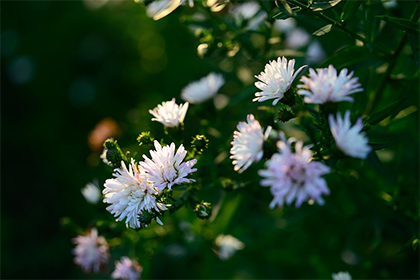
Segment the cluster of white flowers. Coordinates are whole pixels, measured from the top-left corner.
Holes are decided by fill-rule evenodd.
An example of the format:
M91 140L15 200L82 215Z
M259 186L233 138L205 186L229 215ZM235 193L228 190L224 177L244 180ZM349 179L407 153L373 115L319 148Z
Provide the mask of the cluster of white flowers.
M134 228L140 228L139 216L145 211L149 211L154 210L158 212L168 210L165 204L156 202L156 197L158 190L152 182L148 181L145 171L137 166L133 159L127 170L126 164L122 161L121 168L115 170L114 174L115 178L106 180L103 192L105 196L104 202L112 204L106 208L112 214L117 217L117 221L122 221L125 217L127 226ZM162 224L159 218L155 218L158 223Z
M84 235L80 235L75 238L71 241L77 246L73 251L74 256L75 254L74 262L80 266L86 273L95 272L99 272L103 265L107 264L109 257L109 248L107 243L104 237L98 236L98 232L96 228L92 228L88 234Z
M266 163L266 169L259 170L259 175L263 177L260 184L269 187L274 198L270 204L270 208L281 207L285 204L290 205L294 200L296 207L300 207L304 201L312 200L322 205L324 201L321 195L330 193L326 181L322 176L330 172L330 168L321 162L312 160L313 155L310 146L303 146L303 142L292 139L287 140L284 134L280 133L281 140L277 142L278 151ZM309 77L302 77L301 80L304 84L298 86L297 94L305 96L304 102L309 103L323 104L329 102L354 101L349 95L363 90L357 78L352 78L353 72L349 74L347 69L343 69L338 76L335 68L331 65L324 69L309 70ZM247 122L240 122L233 136L232 147L230 151L232 162L235 171L243 172L254 162L261 160L263 153L263 142L267 139L271 126L263 135L263 129L253 115L248 115ZM265 67L265 71L255 77L260 80L255 83L256 87L263 91L255 93L254 101L262 101L273 99L273 107L284 97L297 75L305 66L300 67L295 73L294 68L295 60L288 60L284 57L268 62ZM360 117L355 125L351 128L350 111L347 111L343 120L338 113L336 121L333 116L329 114L329 125L337 147L346 155L357 158L365 159L371 150L367 138L362 131L363 125Z
M104 202L112 204L106 208L112 214L117 217L117 221L122 221L125 217L127 226L136 229L142 226L139 220L139 214L140 216L146 212L155 211L159 213L168 209L168 205L157 201L156 196L166 187L170 189L175 184L194 182L194 179L184 178L189 174L196 171L193 167L196 162L195 159L187 162L183 162L186 152L182 144L175 154L175 144L173 143L169 146L162 147L156 140L155 143L156 151L150 151L152 157L152 161L144 155L145 161L137 164L132 158L131 163L128 168L122 160L120 168L115 169L114 176L116 178L106 180L103 192L105 196ZM159 224L163 224L157 216L156 220Z

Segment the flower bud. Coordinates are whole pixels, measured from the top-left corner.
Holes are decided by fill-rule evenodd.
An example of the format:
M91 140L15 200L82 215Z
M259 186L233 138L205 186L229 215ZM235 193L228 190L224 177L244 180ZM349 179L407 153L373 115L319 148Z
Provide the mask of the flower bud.
M139 142L139 146L143 145L148 145L153 144L154 138L150 136L150 131L146 131L148 132L143 132L138 136L137 141Z
M208 146L208 144L209 140L203 135L196 135L193 139L191 143L191 147L198 153L201 154L205 148L206 149Z
M277 112L276 119L279 121L284 123L295 117L295 115L292 111L285 108L282 108Z
M112 138L108 138L104 143L104 146L106 150L106 160L111 163L114 168L118 168L121 166L121 162L122 160L126 161L126 158L117 143L117 141Z
M210 218L212 212L212 208L211 203L205 202L202 201L201 203L196 205L194 211L199 219L206 219Z

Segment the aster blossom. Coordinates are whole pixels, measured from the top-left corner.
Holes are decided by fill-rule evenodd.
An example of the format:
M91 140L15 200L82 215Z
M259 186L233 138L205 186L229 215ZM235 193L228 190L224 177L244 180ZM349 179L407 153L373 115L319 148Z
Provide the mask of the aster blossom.
M231 143L232 147L230 151L231 155L230 158L233 159L232 163L234 166L234 170L240 173L247 169L253 162L257 162L262 159L263 153L263 143L268 137L271 130L270 125L267 129L265 134L260 124L251 113L247 117L247 122L240 122L237 126L238 131L234 131L233 140Z
M148 181L145 172L135 164L133 158L127 169L127 167L123 160L121 163L121 167L114 170L113 179L109 179L105 181L103 193L105 196L104 202L111 204L106 209L117 218L117 222L126 219L127 228L128 227L135 229L142 226L139 220L139 215L141 215L145 212L155 211L159 213L166 210L168 205L163 204L156 201L156 196L158 193L158 189L154 186L152 182ZM157 216L156 220L160 225L162 223Z
M215 96L220 88L224 85L225 81L222 75L211 72L210 74L204 77L197 81L192 82L182 89L181 94L181 98L193 104L199 104Z
M120 261L116 261L115 264L115 269L110 276L114 279L124 279L133 280L140 279L140 275L142 271L142 267L139 265L137 261L133 260L132 260L126 256L122 256Z
M216 244L219 248L218 254L220 259L223 260L227 260L232 257L235 252L239 250L241 250L245 247L244 243L239 240L236 238L230 235L218 235L215 241Z
M347 272L340 272L336 273L333 273L332 276L333 280L352 280L352 279L351 275Z
M336 144L339 149L345 154L352 157L356 158L365 159L371 150L371 148L368 144L368 139L362 131L363 127L363 123L361 118L358 119L355 125L351 128L350 115L349 109L342 118L339 112L335 121L333 115L329 115L329 119L330 129L333 136Z
M304 76L300 79L304 84L297 85L299 89L297 93L304 96L304 102L308 103L321 104L328 102L337 102L346 101L353 102L353 98L348 95L363 91L358 82L358 78L352 78L353 72L348 73L348 69L345 68L341 70L337 77L337 70L330 64L329 67L315 70L311 68L309 70L309 78Z
M189 105L187 101L185 104L179 105L175 103L175 97L170 101L164 102L158 105L153 110L149 110L149 113L153 115L152 121L157 121L161 123L166 127L177 127L183 123Z
M99 272L102 266L108 262L109 258L109 248L107 243L104 237L98 236L98 232L96 228L92 228L88 234L84 235L80 235L72 239L72 242L77 245L73 252L74 256L75 254L74 262L83 268L86 273L95 272Z
M145 155L143 155L144 161L139 163L144 169L147 174L148 178L160 192L166 187L171 190L173 185L192 182L196 181L185 177L191 173L197 171L197 169L192 167L196 164L197 160L195 159L185 162L183 161L187 153L182 143L175 153L175 144L172 143L163 147L155 139L154 144L156 151L150 151L151 159L150 159Z
M315 161L311 161L312 153L308 146L303 146L303 142L291 138L287 141L282 133L281 140L276 143L280 153L275 153L270 160L266 161L266 169L259 170L258 174L264 178L260 182L261 186L266 186L270 187L271 192L274 197L269 206L272 210L276 206L283 207L285 202L288 206L296 199L295 207L300 207L304 201L312 199L321 205L325 202L320 195L325 194L329 194L329 190L326 181L321 176L330 172L330 168L322 163ZM295 142L295 152L293 152L291 144Z
M255 93L255 97L252 101L262 102L270 99L274 99L273 106L277 104L279 100L283 98L285 93L289 90L292 83L296 77L303 69L306 65L302 66L295 72L294 68L295 64L295 59L288 60L284 57L280 57L276 60L270 61L265 67L264 72L261 72L260 75L254 76L261 81L254 82L256 87L262 91Z

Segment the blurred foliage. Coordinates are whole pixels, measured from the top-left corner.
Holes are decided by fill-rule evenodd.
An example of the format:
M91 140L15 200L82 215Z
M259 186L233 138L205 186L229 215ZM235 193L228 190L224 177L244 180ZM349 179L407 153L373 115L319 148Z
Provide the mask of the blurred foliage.
M229 7L216 13L210 12L211 7L196 3L194 8L182 6L157 22L146 16L144 6L130 1L111 2L99 7L100 1L68 2L3 2L1 34L2 84L2 204L1 219L2 277L26 279L80 278L99 279L108 278L115 260L125 255L138 259L143 268L142 278L167 279L171 278L330 279L332 272L349 271L354 279L386 278L399 279L419 279L419 134L418 95L419 91L418 62L418 17L412 21L419 3L412 1L398 2L398 8L386 9L380 1L345 1L313 4L310 8L300 7L306 1L288 1L289 8L281 1L261 1L261 8L269 17L257 31L249 29L249 21L233 20ZM256 163L240 176L234 171L228 153L236 125L252 112L271 125L300 139L307 140L293 120L283 123L273 119L291 118L291 112L283 108L274 113L251 101L256 90L253 76L263 70L264 64L280 55L296 58L296 65L308 64L313 67L325 67L332 63L337 69L346 67L355 72L365 91L354 95L354 103L339 103L339 110L349 109L364 118L370 141L377 150L365 161L346 159L338 162L335 172L326 176L331 193L323 206L306 204L299 208L267 209L271 196L267 188L259 187L257 171L263 167L263 162ZM201 191L194 193L197 201L211 202L212 210L210 219L198 219L194 210L200 205L183 207L172 215L164 214L164 226L154 224L139 231L126 229L124 222L116 223L103 204L87 204L79 190L96 177L101 183L111 177L112 169L101 162L102 143L109 137L116 138L124 153L130 151L138 160L152 148L147 142L139 146L136 140L142 132L151 131L154 138L170 142L160 123L152 122L148 110L175 96L179 104L181 89L190 82L206 75L211 71L222 72L227 82L220 91L228 100L227 106L219 108L211 100L199 106L190 106L183 129L177 137L190 151L192 138L202 134L209 140L198 160L194 176ZM72 261L72 238L94 225L110 244L112 256L109 273L86 275ZM322 36L309 39L320 43L327 56L316 62L307 61L308 43L295 49L287 45L286 33L270 27L290 15L296 15L297 27ZM217 257L214 241L218 234L231 234L243 242L246 247L224 263ZM356 42L343 28L360 35L364 43ZM208 20L198 22L195 10L209 16ZM341 23L329 27L328 18ZM183 189L179 188L174 196L182 197ZM26 182L15 181L23 175Z

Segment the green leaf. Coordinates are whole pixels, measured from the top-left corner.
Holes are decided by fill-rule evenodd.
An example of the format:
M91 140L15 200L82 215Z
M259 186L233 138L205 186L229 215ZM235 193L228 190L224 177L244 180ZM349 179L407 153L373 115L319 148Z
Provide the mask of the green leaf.
M348 20L350 18L356 13L362 2L363 1L356 1L348 0L350 1L346 1L341 14L341 20L344 22Z
M287 14L291 16L295 16L296 15L293 11L289 4L288 4L286 0L279 0L279 1L281 5L279 5L279 9Z
M330 32L333 25L331 24L329 24L324 26L312 33L312 35L317 36L321 36L326 34Z
M382 163L378 157L376 153L377 152L371 151L373 152L370 152L367 158L367 161L374 167L379 171L384 174L386 175L387 173Z
M314 11L315 12L322 11L333 7L337 5L342 0L332 0L330 1L314 2L314 4L310 6L310 9Z
M374 61L378 60L379 57L374 53L368 52L364 47L358 46L350 46L340 50L329 56L329 57L321 66L326 68L329 64L333 64L336 69L340 69L348 67L354 65L364 63L362 64L370 65Z
M278 20L283 20L291 17L294 16L284 11L280 11L272 17ZM301 8L299 7L294 7L290 10L292 10L292 14L297 14L297 12L301 11Z
M386 16L377 16L377 18L379 18L383 20L408 33L418 36L420 32L420 28L419 24L406 19L392 17Z
M372 149L374 151L378 150L382 150L382 149L386 148L392 144L394 143L369 143L369 145Z
M405 102L408 98L402 98L402 99L391 105L367 117L363 120L365 124L370 125L374 125L380 122L389 116L391 116L391 118L395 117L404 107L405 106Z
M419 37L411 34L408 34L407 39L408 37L408 41L411 47L414 59L418 67L420 67L419 55L420 53L419 41Z

